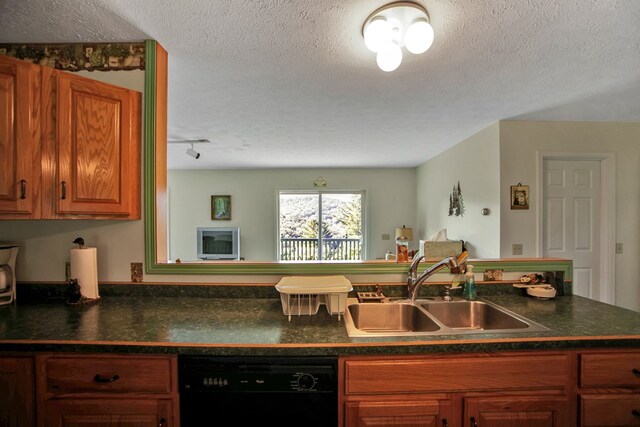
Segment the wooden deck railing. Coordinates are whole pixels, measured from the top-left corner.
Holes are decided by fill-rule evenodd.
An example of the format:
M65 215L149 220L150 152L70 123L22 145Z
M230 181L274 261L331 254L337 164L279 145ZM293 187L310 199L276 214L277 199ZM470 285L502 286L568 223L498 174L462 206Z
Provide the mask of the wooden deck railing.
M362 260L362 243L360 238L353 239L341 238L342 239L326 238L322 240L322 254L320 259L338 261ZM280 260L285 261L310 261L319 259L318 239L306 238L285 238L280 240Z

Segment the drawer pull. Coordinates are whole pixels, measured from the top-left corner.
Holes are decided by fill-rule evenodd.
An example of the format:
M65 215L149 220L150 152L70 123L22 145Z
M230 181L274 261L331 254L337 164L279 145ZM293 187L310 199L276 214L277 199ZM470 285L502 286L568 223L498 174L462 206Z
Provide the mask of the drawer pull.
M448 423L446 418L445 417L442 421L442 427L448 427Z
M640 419L640 411L639 411L635 409L631 411L632 415L635 417Z
M20 199L25 199L26 197L26 180L22 179L20 182Z
M159 422L158 427L164 427L166 426L166 422L165 418L161 418Z
M632 368L632 372L636 377L640 377L640 370L636 368L634 368L633 370Z
M115 374L113 376L109 377L103 377L99 374L96 374L93 379L94 382L99 383L110 383L114 382L120 378L119 375Z
M61 199L64 200L66 199L67 188L67 184L66 181L62 181L61 184Z
M478 427L478 424L476 422L474 417L470 417L470 422L472 427Z

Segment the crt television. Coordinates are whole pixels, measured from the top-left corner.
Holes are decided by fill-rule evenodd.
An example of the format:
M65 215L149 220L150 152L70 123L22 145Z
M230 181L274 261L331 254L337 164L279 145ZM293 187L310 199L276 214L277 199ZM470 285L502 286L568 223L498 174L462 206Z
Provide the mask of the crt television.
M197 227L197 255L198 259L207 260L240 260L240 231L239 227Z

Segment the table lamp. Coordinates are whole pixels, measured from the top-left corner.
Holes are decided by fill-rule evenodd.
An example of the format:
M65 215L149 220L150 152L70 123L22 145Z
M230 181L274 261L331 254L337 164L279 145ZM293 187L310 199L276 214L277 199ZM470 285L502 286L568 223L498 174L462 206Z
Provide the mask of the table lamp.
M395 234L396 248L396 262L408 262L409 244L408 242L413 240L413 233L412 228L408 228L403 225L401 228L396 228Z

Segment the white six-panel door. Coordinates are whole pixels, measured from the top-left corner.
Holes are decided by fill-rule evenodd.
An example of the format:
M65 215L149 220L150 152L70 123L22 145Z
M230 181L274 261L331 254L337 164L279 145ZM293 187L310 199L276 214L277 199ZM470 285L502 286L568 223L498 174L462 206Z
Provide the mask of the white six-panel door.
M606 295L602 292L600 283L601 241L601 162L597 160L563 160L543 159L543 222L543 256L569 258L573 260L573 293L582 296L606 302Z

